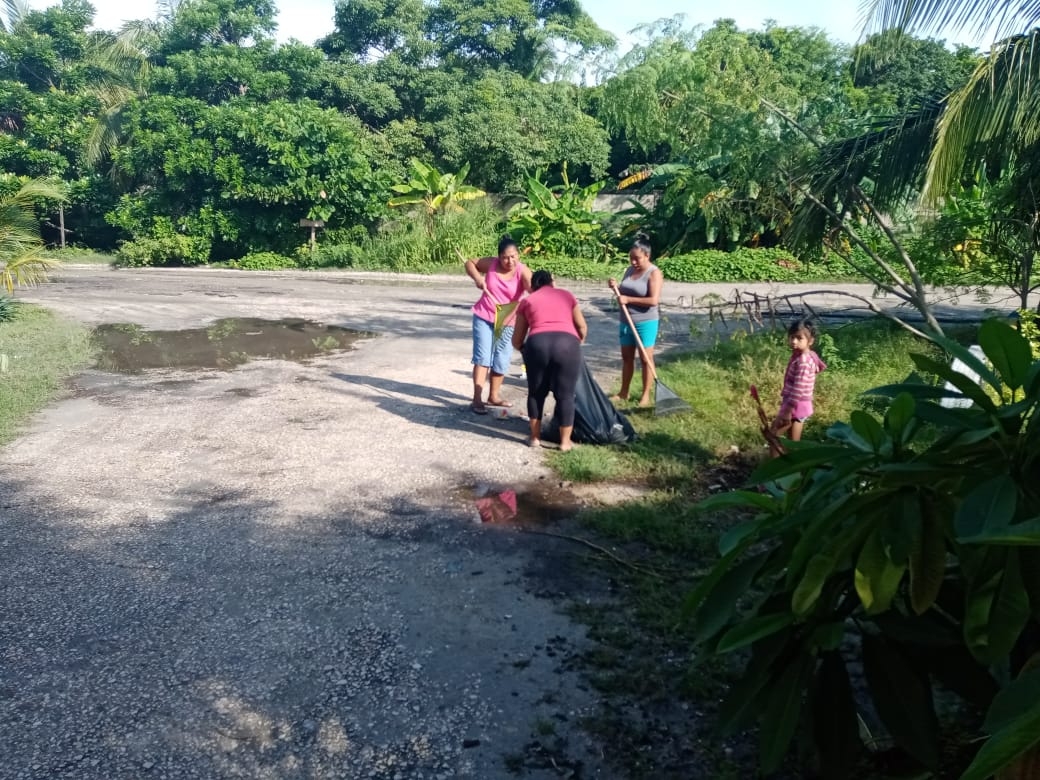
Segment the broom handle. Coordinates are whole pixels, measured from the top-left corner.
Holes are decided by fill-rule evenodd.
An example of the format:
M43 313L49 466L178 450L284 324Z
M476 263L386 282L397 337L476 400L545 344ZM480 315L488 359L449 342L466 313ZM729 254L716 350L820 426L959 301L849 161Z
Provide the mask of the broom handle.
M621 300L619 289L616 286L611 288L625 318L633 334L640 356L644 363L649 369L652 378L656 383L658 380L656 370L653 361L644 346L626 305Z

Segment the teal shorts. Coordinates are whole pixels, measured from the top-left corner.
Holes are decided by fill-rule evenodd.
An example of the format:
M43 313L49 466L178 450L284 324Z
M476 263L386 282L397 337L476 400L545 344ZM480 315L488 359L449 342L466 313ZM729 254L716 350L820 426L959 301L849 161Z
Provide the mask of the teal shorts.
M656 346L655 345L659 327L659 320L654 319L635 323L636 330L644 347L648 348ZM635 336L632 331L627 322L621 322L619 328L619 340L621 346L636 346L636 341Z

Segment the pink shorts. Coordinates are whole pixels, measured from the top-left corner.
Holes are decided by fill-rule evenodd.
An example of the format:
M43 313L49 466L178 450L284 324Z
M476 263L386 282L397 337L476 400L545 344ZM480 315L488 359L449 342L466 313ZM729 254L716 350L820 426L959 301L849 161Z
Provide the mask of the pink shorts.
M811 401L800 401L791 406L781 406L780 415L783 416L784 412L789 411L793 421L798 422L802 422L811 417L814 411L813 406Z

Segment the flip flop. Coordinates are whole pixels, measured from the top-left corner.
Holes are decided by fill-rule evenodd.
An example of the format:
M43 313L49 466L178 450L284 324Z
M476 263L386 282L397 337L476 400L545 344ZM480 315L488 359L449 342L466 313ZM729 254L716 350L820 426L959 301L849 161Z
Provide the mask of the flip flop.
M485 405L479 405L471 404L470 409L476 414L481 415L485 415L489 413Z
M486 406L509 408L513 406L512 402L504 399L497 401L492 401L490 400L486 402Z

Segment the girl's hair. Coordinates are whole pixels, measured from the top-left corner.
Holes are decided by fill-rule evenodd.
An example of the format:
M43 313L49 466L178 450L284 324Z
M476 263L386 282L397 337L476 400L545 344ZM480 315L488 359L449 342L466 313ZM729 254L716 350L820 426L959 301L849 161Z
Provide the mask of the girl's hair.
M814 340L817 334L817 329L815 324L810 318L804 317L791 323L787 331L788 336L792 336L804 331Z
M542 269L534 272L531 278L531 287L532 291L536 291L542 287L553 284L553 279L551 273L547 270Z
M510 247L516 248L520 252L517 243L508 234L502 236L498 244L498 256L501 256L506 249Z
M652 257L652 248L650 242L649 237L646 233L638 232L634 241L632 247L645 253L648 257Z

